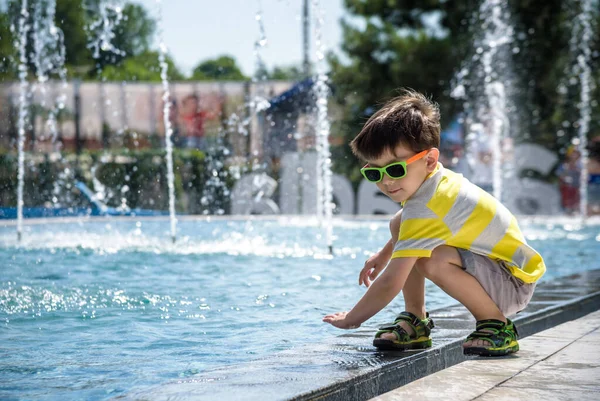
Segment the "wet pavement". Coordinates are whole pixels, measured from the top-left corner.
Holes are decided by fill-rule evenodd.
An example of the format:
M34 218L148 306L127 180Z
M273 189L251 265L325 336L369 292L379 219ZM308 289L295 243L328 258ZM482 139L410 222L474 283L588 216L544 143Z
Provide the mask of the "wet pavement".
M575 320L535 334L520 341L521 350L514 355L498 358L479 358L466 361L421 379L372 399L372 401L393 401L417 399L421 401L437 401L441 400L463 401L532 400L598 400L600 389L600 310Z
M464 307L457 305L431 312L436 324L433 334L433 347L427 350L380 352L372 346L372 338L377 326L366 327L301 348L295 348L247 363L214 369L190 378L127 394L117 398L132 400L262 400L368 400L419 379L455 365L458 369L467 358L462 355L461 341L474 329L474 319ZM538 338L544 330L600 310L600 269L539 284L528 308L514 319L521 336L521 350L510 369L526 369L531 358L539 358L541 351L562 362L561 349L572 346L577 353L584 352L581 345L590 342L580 338L588 332L572 331L561 339L549 338L547 347L528 346L530 339L524 338L538 332ZM490 374L478 380L493 389L501 375L477 359L471 363L488 367ZM527 374L521 380L536 389L547 388L539 382L534 383L534 369L527 380ZM543 381L549 385L553 383L552 375L546 375ZM515 386L504 386L514 395L519 389ZM459 399L452 397L445 398L438 390L437 399ZM590 339L594 341L600 338L597 331ZM596 354L595 374L600 371ZM528 398L539 399L536 395L528 391ZM469 391L464 394L475 394L471 399L480 395ZM484 396L491 396L491 391Z

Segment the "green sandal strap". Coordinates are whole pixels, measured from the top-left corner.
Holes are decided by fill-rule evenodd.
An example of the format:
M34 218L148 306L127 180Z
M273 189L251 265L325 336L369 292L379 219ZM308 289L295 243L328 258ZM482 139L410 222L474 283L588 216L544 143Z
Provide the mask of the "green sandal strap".
M505 323L501 321L493 319L478 321L476 325L476 330L466 338L465 342L475 340L484 340L494 345L490 347L503 347L518 339L518 333L516 328L510 319Z
M422 320L418 317L412 313L405 311L399 314L395 319L394 324L396 324L401 321L405 321L413 326L417 326L425 322L427 327L431 330L435 327L433 320L429 318L429 312L426 312L426 317Z
M397 340L403 342L407 342L411 340L411 336L408 333L402 326L398 325L389 325L380 327L378 332L376 334L375 338L379 338L382 334L387 333L392 333L396 335Z
M429 313L426 314L426 318L422 320L412 313L406 311L399 314L393 323L388 323L380 327L378 332L376 334L375 338L379 338L383 333L394 333L399 341L403 342L407 342L413 339L425 336L425 338L429 336L434 325L433 320L429 318ZM400 324L400 322L405 322L413 330L414 334L411 336Z
M476 326L476 331L480 331L484 329L493 330L501 330L508 326L512 326L511 329L519 336L517 329L514 325L510 319L507 319L507 324L499 320L491 319L484 320L477 321Z

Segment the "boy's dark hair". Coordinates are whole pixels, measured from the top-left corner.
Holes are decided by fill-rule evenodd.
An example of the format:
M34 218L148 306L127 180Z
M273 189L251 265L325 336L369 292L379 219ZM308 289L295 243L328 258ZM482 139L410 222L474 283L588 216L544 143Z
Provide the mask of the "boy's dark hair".
M392 151L400 144L414 151L418 152L435 147L439 149L440 141L440 115L438 105L421 94L412 90L403 90L402 95L387 102L383 107L370 117L360 132L350 143L353 153L362 160L371 160L376 159L388 149Z

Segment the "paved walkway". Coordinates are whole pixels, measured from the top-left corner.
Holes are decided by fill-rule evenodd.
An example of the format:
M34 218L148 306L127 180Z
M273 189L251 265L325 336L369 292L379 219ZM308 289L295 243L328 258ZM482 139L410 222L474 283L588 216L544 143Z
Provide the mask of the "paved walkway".
M519 341L521 350L512 356L492 359L476 357L421 379L372 399L371 401L385 401L408 400L431 401L450 400L454 401L469 400L487 401L512 400L600 400L600 310L581 318L532 335Z

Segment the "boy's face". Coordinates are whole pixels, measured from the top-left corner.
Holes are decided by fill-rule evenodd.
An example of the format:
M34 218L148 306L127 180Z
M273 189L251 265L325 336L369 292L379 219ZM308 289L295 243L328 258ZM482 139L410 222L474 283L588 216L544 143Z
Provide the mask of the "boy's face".
M435 170L438 161L439 151L437 148L431 148L423 158L415 161L407 166L407 173L403 178L397 179L390 178L387 174L383 174L382 180L376 184L380 190L394 201L398 203L406 201L415 193L431 172ZM402 145L398 145L394 150L388 149L375 160L367 160L370 166L377 167L383 167L395 162L406 161L417 153Z

